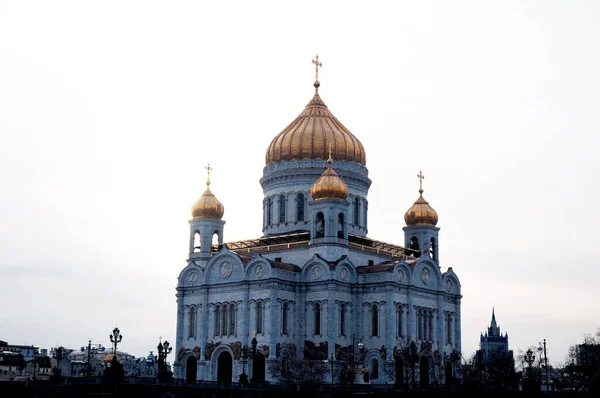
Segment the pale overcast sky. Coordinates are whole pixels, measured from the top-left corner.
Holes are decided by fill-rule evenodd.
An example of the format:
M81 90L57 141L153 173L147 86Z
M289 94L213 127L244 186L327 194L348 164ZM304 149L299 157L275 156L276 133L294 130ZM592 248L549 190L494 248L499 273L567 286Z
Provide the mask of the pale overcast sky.
M89 342L109 345L108 335L116 324L123 333L122 349L140 357L155 349L160 335L175 342L177 277L187 258L190 206L205 189L205 164L214 166L211 189L225 207L225 241L255 238L262 235L262 190L260 186L265 151L271 139L299 114L313 95L313 56L318 53L322 62L320 95L337 118L364 143L371 180L369 237L403 245L403 215L419 195L417 173L423 169L425 197L439 214L441 266L454 268L462 283L462 341L465 357L474 353L495 305L497 320L515 353L546 338L551 363L563 362L569 346L600 327L600 246L596 243L600 196L598 173L600 86L600 3L592 1L392 1L388 2L132 1L14 1L0 1L0 339L11 343L79 347Z

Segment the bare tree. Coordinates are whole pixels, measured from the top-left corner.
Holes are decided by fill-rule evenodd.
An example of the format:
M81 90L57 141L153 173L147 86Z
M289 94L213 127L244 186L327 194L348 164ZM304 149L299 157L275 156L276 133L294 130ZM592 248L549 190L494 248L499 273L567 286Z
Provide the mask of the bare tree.
M281 361L270 364L268 370L278 382L289 386L306 385L313 385L323 383L324 377L328 371L328 367L323 361L317 360L308 360L290 357L286 352L282 357Z

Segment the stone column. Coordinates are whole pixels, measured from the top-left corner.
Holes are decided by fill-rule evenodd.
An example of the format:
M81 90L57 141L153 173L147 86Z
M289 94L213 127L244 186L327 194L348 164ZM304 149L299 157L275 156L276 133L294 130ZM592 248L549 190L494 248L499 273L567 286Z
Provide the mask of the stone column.
M459 302L456 306L457 314L456 312L456 317L455 334L456 332L455 342L457 351L461 352L461 321L460 308L460 304Z
M303 353L304 341L307 337L306 302L306 286L301 286L299 290L297 303L294 307L295 314L297 321L297 332L295 332L296 354L298 358L303 358Z
M333 299L325 301L324 305L326 312L326 320L327 333L325 334L328 344L328 357L335 355L335 346L336 328L337 330L335 319L335 301ZM333 290L333 284L330 284L329 289L329 296Z
M443 327L444 329L443 320L443 313L442 294L438 293L437 298L437 303L436 318L437 322L436 329L436 348L442 352L444 346L443 341Z
M409 343L412 339L417 340L416 332L416 328L415 309L412 304L412 289L408 288L407 303L407 313L408 317L407 322L408 322L407 336Z
M177 294L177 314L176 337L175 353L174 370L174 378L177 379L182 378L181 373L181 365L178 358L179 350L183 345L183 309L184 293L180 291Z
M279 335L280 323L280 318L278 314L280 307L279 303L277 301L276 293L275 289L271 289L270 293L269 306L269 324L270 326L268 331L269 335L268 343L269 345L269 358L275 358L275 349L277 337Z
M456 322L455 321L455 315L453 312L450 316L450 341L453 347L455 347L456 342L455 337L456 330L455 327Z

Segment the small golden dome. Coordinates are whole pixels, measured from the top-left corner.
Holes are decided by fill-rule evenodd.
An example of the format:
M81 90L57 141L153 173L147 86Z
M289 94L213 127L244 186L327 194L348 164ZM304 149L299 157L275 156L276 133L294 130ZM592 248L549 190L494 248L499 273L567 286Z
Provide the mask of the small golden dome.
M119 357L113 354L115 353L112 352L107 355L106 355L104 359L104 363L106 364L113 361L113 357L115 357L117 362L119 362Z
M405 214L404 218L407 226L429 225L434 226L438 223L438 215L437 213L422 196L423 191L422 186L422 180L424 177L421 171L418 176L420 180L420 190L419 188L420 197L415 201L413 205Z
M207 188L197 201L193 204L192 209L192 218L207 218L222 219L224 212L224 207L209 189L210 182L211 181L207 180Z
M295 159L300 160L305 158L314 159L326 159L327 151L331 145L336 161L346 161L366 164L366 153L361 143L329 110L320 97L318 91L320 84L318 80L314 82L315 94L301 114L272 140L266 152L266 165L276 162Z
M331 153L328 162L328 167L315 183L313 185L311 189L311 195L314 200L333 199L341 199L345 200L348 194L348 188L347 186L333 169L332 164Z

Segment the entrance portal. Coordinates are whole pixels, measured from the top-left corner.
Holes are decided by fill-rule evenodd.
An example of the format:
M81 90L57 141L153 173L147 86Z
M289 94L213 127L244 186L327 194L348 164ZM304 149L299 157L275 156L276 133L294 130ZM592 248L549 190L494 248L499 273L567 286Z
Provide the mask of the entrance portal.
M396 356L395 359L395 381L396 385L403 385L405 381L404 378L403 364L403 360L401 356Z
M426 356L421 356L420 365L420 388L424 388L428 387L429 381L429 362Z
M222 382L227 385L231 384L232 380L232 369L233 361L232 357L230 353L225 351L220 354L218 358L217 379L218 382Z
M252 373L252 382L259 382L265 380L266 362L265 356L261 352L257 352L254 357Z
M186 383L193 384L195 384L197 379L197 362L195 356L191 356L187 359L186 364Z
M452 365L450 362L446 362L445 369L445 379L446 385L450 385L451 384L453 380L452 371Z

